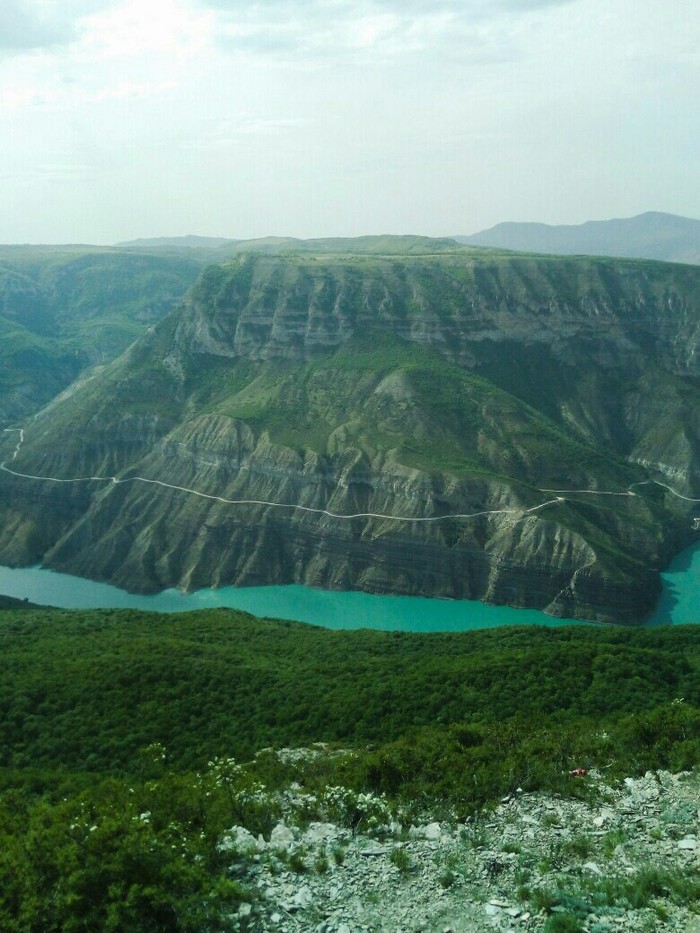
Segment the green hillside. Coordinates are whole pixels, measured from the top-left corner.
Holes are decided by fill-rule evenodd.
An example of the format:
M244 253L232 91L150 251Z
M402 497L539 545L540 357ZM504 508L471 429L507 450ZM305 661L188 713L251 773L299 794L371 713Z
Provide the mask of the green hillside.
M485 742L492 729L509 721L527 723L526 731L546 726L549 716L563 734L573 725L620 722L625 715L644 716L682 695L689 708L700 704L700 643L696 626L657 629L511 628L468 633L423 635L368 631L332 631L298 623L267 621L227 609L168 615L116 610L88 611L26 610L0 613L0 745L3 767L41 767L121 773L130 771L139 749L157 741L167 746L170 764L180 769L199 769L215 754L248 758L260 747L317 741L384 744L434 729L447 735L452 725L472 729L474 744Z
M264 894L251 882L252 855L225 840L234 825L266 836L282 817L304 826L329 816L353 833L380 818L421 821L427 813L463 822L464 844L478 846L484 818L502 795L542 790L596 801L596 784L570 777L571 766L603 770L609 783L656 768L687 769L697 765L700 754L700 646L697 626L659 629L509 629L452 635L410 635L364 631L335 632L295 623L275 622L225 610L168 616L116 611L69 612L0 610L0 927L10 933L65 933L72 930L191 933L228 927ZM309 872L304 853L276 852L276 872ZM691 903L698 886L684 874L671 890ZM328 872L328 858L344 859L342 846L315 861L313 871ZM602 841L612 850L622 837L610 830ZM293 755L282 750L291 746L308 749ZM658 887L644 896L664 894Z
M51 400L89 366L114 359L151 325L179 302L200 269L196 263L185 258L144 255L94 247L40 247L0 246L0 336L2 340L0 383L0 422L6 424L26 416Z

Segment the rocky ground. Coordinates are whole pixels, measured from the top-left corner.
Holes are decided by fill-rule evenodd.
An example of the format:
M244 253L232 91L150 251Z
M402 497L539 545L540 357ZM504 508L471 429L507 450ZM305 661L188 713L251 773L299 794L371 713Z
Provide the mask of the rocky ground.
M611 787L599 773L571 778L587 789L581 798L518 792L465 823L426 821L408 826L393 822L382 827L379 819L360 821L354 832L338 822L298 821L299 805L290 791L288 812L266 840L234 826L223 844L232 851L232 871L257 894L252 903L243 905L232 926L242 931L336 933L434 931L449 933L546 930L552 933L667 930L700 933L700 774L650 773Z

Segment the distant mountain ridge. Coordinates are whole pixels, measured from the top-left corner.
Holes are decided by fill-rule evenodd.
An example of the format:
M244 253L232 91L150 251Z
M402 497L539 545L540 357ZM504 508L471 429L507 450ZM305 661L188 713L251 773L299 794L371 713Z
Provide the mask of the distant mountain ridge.
M591 221L578 225L549 225L541 223L506 222L469 236L454 236L457 242L473 246L490 247L521 251L569 255L579 254L651 259L700 265L700 220L659 212L647 212L631 218Z
M136 240L115 244L117 250L135 250L141 253L181 255L203 264L218 263L234 258L242 253L279 254L303 253L334 254L348 253L365 255L398 254L433 254L439 252L453 252L461 247L452 237L436 238L413 234L397 235L380 234L355 237L338 237L307 239L273 235L252 239L229 239L201 236L167 237Z
M140 238L115 244L117 248L135 248L139 249L160 248L210 249L219 247L226 244L238 242L228 238L191 235L184 236Z

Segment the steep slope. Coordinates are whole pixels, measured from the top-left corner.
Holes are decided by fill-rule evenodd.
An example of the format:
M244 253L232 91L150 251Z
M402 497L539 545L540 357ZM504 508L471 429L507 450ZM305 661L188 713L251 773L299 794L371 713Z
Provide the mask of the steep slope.
M698 496L698 356L700 271L691 267L449 251L431 256L249 255L205 271L187 301L113 364L51 405L27 427L14 460L18 434L4 436L6 468L25 475L0 474L3 507L0 561L17 564L41 560L50 566L145 591L163 587L301 582L327 587L483 599L600 620L636 621L651 609L658 591L658 570L690 536L692 504L647 479L658 476L685 496Z
M89 366L114 359L149 326L178 304L198 273L200 267L192 261L89 247L0 247L0 425L8 424L33 412L53 398Z
M700 221L661 212L648 212L631 218L587 222L579 225L550 225L538 223L502 223L473 235L455 237L458 242L475 246L483 246L532 252L568 255L575 254L643 258L685 263L700 264Z

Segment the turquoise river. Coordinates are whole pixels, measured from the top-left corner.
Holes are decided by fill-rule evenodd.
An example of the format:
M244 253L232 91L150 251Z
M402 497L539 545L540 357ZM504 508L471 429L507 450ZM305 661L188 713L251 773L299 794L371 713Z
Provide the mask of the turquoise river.
M377 596L359 592L324 591L298 586L204 589L186 596L173 589L151 596L134 595L111 586L35 567L15 569L0 566L0 594L62 608L120 608L172 612L221 607L238 608L259 616L295 620L337 629L364 628L411 631L457 631L490 628L506 625L533 624L549 626L580 624L572 620L552 618L539 611L494 606L474 601L454 601L413 597ZM700 540L678 555L663 575L663 593L656 611L646 625L700 623Z

